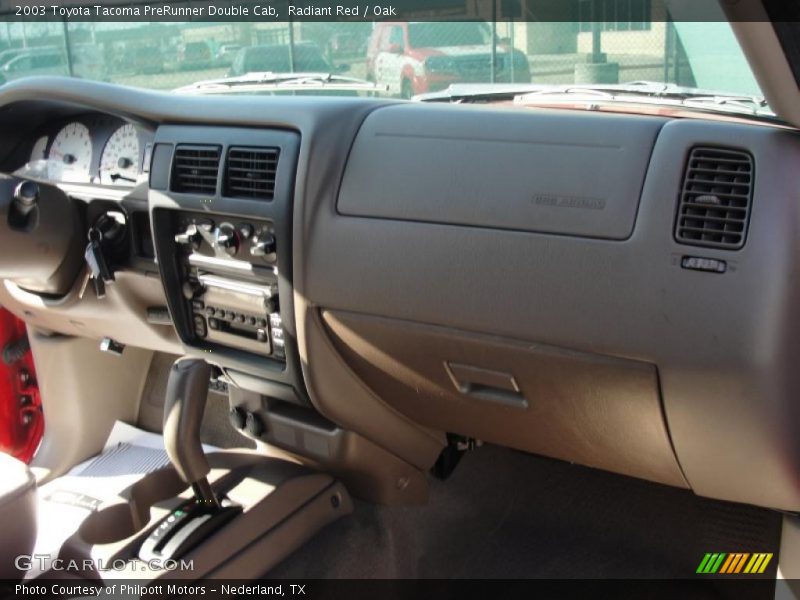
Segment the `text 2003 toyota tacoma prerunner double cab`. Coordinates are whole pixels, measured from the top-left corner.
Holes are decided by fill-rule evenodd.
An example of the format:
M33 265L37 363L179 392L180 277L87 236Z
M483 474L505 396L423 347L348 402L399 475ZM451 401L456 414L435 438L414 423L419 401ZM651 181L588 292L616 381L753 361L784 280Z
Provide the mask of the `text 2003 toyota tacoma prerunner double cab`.
M425 48L458 49L466 21L481 31L482 51L449 72L447 88L406 99L407 91L368 72L372 23L149 23L65 24L68 36L53 46L54 28L27 24L25 47L14 26L0 39L14 58L49 48L96 47L108 81L94 81L64 54L67 77L24 77L0 86L0 303L3 308L3 456L0 569L3 578L33 585L69 577L72 582L254 580L453 578L650 579L719 583L768 580L758 591L791 593L791 580L800 576L800 134L798 28L778 2L670 4L632 1L592 21L576 3L574 20L502 20L480 23L471 11L426 29ZM287 60L281 69L225 76L221 47L252 54L284 44ZM294 56L318 51L331 72L297 72ZM188 45L207 44L208 64L187 66L179 59ZM512 48L526 80L499 75ZM162 68L144 74L131 66L146 50ZM410 34L426 18L415 13L396 26ZM333 36L350 38L346 51L329 52ZM415 69L443 69L428 57ZM701 4L717 17L690 12Z

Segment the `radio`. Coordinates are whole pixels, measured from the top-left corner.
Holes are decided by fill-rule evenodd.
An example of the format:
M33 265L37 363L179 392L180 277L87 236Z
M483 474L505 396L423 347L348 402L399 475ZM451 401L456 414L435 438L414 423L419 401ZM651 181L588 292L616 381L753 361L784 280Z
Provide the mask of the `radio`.
M267 221L246 220L202 214L182 213L176 223L178 232L174 237L179 253L179 266L183 297L189 308L194 335L200 340L235 348L285 361L285 345L278 290L277 246L274 225Z

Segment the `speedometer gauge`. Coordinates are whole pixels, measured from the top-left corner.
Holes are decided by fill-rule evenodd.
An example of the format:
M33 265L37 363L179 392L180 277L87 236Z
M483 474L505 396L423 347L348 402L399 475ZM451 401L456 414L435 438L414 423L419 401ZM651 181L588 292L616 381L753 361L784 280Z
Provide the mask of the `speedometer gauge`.
M72 122L63 127L54 138L48 156L48 176L51 180L58 181L84 182L89 180L92 156L92 143L89 129L80 122Z
M100 174L102 184L121 185L131 185L136 182L139 171L139 159L141 151L137 132L133 125L127 124L117 128L108 140L101 155Z

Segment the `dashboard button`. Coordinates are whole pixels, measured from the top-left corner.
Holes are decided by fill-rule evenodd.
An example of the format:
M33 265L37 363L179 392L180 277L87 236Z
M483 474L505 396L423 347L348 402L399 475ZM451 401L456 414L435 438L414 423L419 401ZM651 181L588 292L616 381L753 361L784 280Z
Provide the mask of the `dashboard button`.
M207 335L207 331L205 321L203 317L197 314L194 319L195 331L196 335L200 337L204 337Z

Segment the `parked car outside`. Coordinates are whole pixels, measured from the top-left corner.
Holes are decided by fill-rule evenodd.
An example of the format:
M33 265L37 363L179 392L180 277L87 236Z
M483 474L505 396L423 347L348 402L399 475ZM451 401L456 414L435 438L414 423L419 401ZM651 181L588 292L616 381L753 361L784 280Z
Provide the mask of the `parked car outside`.
M107 71L102 55L97 47L89 45L80 45L72 48L70 57L72 64L70 73L70 65L65 51L58 49L47 48L43 49L32 49L13 58L0 67L0 71L7 81L29 76L66 75L97 80L107 80Z
M2 66L2 72L6 80L12 80L27 76L46 75L68 75L68 68L65 54L61 51L55 50L30 50L13 58Z
M452 83L485 83L493 80L498 83L511 82L528 83L532 80L527 56L503 41L495 41L494 79L492 78L493 58L491 29L483 22L380 22L375 25L367 47L366 65L367 77L377 83L388 86L390 93L404 97L445 89Z
M222 44L216 52L215 59L216 64L220 66L230 66L237 54L241 51L242 47L241 44L226 43L228 44Z
M0 67L1 67L15 58L21 55L29 53L33 50L39 50L43 51L48 50L57 50L57 48L53 46L41 46L43 47L29 48L12 48L4 50L0 53Z
M228 76L237 76L252 72L273 72L277 73L290 72L320 72L333 73L347 70L348 65L340 65L335 67L325 58L317 45L309 43L295 44L293 55L293 66L290 60L289 46L285 45L262 45L243 48L234 59Z
M188 42L179 50L178 61L178 67L182 70L190 70L205 69L211 67L213 62L213 56L210 46L205 42L200 41L198 42Z
M362 43L363 37L349 33L339 33L332 36L328 43L329 55L337 58L354 56L358 54Z

